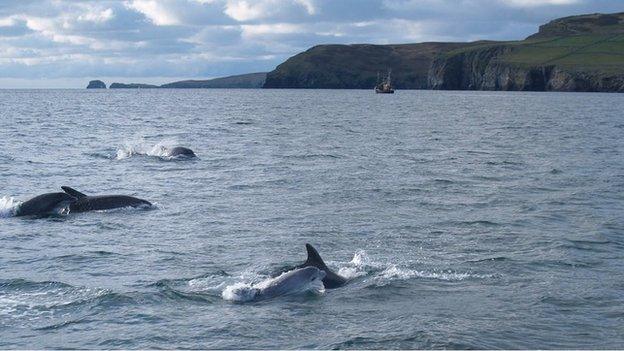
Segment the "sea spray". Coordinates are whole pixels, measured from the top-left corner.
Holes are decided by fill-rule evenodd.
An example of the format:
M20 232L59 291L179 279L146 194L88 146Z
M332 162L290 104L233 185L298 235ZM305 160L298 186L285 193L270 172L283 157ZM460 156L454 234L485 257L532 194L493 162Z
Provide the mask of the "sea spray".
M14 216L17 209L21 202L16 200L12 197L7 196L3 196L0 200L0 218L9 217L10 217Z
M141 155L158 157L165 158L167 157L167 150L177 145L177 141L173 139L166 139L154 144L147 142L145 139L141 138L131 142L127 142L120 148L117 151L116 159L121 160L137 155Z

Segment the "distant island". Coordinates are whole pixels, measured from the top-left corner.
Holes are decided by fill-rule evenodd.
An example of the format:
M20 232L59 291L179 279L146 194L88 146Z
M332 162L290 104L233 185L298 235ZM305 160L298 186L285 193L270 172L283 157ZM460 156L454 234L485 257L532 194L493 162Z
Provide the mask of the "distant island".
M290 58L268 73L255 73L201 81L184 81L165 84L161 88L283 88L372 89L375 85L378 74L391 70L395 89L487 90L624 92L624 13L610 14L592 14L566 17L554 20L539 27L539 32L519 41L479 41L467 43L449 43L435 42L412 44L382 45L363 44L345 45L318 45ZM138 84L130 84L122 87L139 88Z
M99 80L93 80L88 83L87 89L106 89L106 85L103 81Z
M245 89L262 88L266 78L267 72L261 72L259 73L254 73L231 76L206 80L188 80L169 83L158 86L156 85L137 83L112 83L109 88L112 89L149 89L162 88L185 89L208 88L238 88ZM106 88L105 83L99 80L89 81L87 89Z

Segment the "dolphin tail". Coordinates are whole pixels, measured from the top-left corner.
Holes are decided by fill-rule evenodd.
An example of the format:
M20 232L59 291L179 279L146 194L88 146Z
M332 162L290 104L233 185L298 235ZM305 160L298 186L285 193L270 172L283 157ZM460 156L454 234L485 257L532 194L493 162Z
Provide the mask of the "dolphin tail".
M306 247L307 253L308 256L306 262L302 265L305 266L311 266L316 267L323 270L327 270L328 269L325 263L318 252L313 246L308 243L306 243Z
M61 186L61 189L66 193L76 198L82 198L88 196L70 187L66 186Z

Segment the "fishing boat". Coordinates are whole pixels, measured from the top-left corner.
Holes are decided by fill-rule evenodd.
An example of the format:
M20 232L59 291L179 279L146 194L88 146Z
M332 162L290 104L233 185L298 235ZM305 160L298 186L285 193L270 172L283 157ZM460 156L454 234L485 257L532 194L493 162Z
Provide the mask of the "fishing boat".
M380 76L378 72L377 83L375 87L375 92L378 93L393 94L394 90L391 84L391 72L389 69L386 77L380 80Z

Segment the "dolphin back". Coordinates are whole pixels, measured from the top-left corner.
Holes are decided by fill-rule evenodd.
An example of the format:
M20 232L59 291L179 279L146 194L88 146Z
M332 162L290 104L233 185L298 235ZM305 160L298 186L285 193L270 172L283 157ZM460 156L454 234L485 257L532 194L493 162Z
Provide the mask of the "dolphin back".
M87 196L79 199L70 206L70 212L79 212L104 210L127 207L139 207L144 206L148 207L152 205L149 201L130 196L122 195L102 195L98 196Z
M270 280L264 284L257 287L256 299L265 299L288 294L297 293L310 288L310 284L316 283L320 283L325 276L325 273L315 267L304 267L302 268L297 268L291 271L284 273L278 277Z
M60 214L69 206L76 202L77 198L65 193L60 192L56 193L48 193L37 196L19 205L16 211L16 216L42 216Z
M171 149L170 149L168 153L168 156L173 157L177 156L196 157L194 151L188 148L184 147L175 147Z
M67 186L61 186L61 189L66 193L74 197L78 198L82 198L87 196L87 195L72 188Z
M306 261L298 267L315 267L325 272L326 275L323 279L323 283L326 289L332 289L340 287L347 283L347 279L337 274L328 268L318 252L313 246L307 243L306 248L308 256Z

